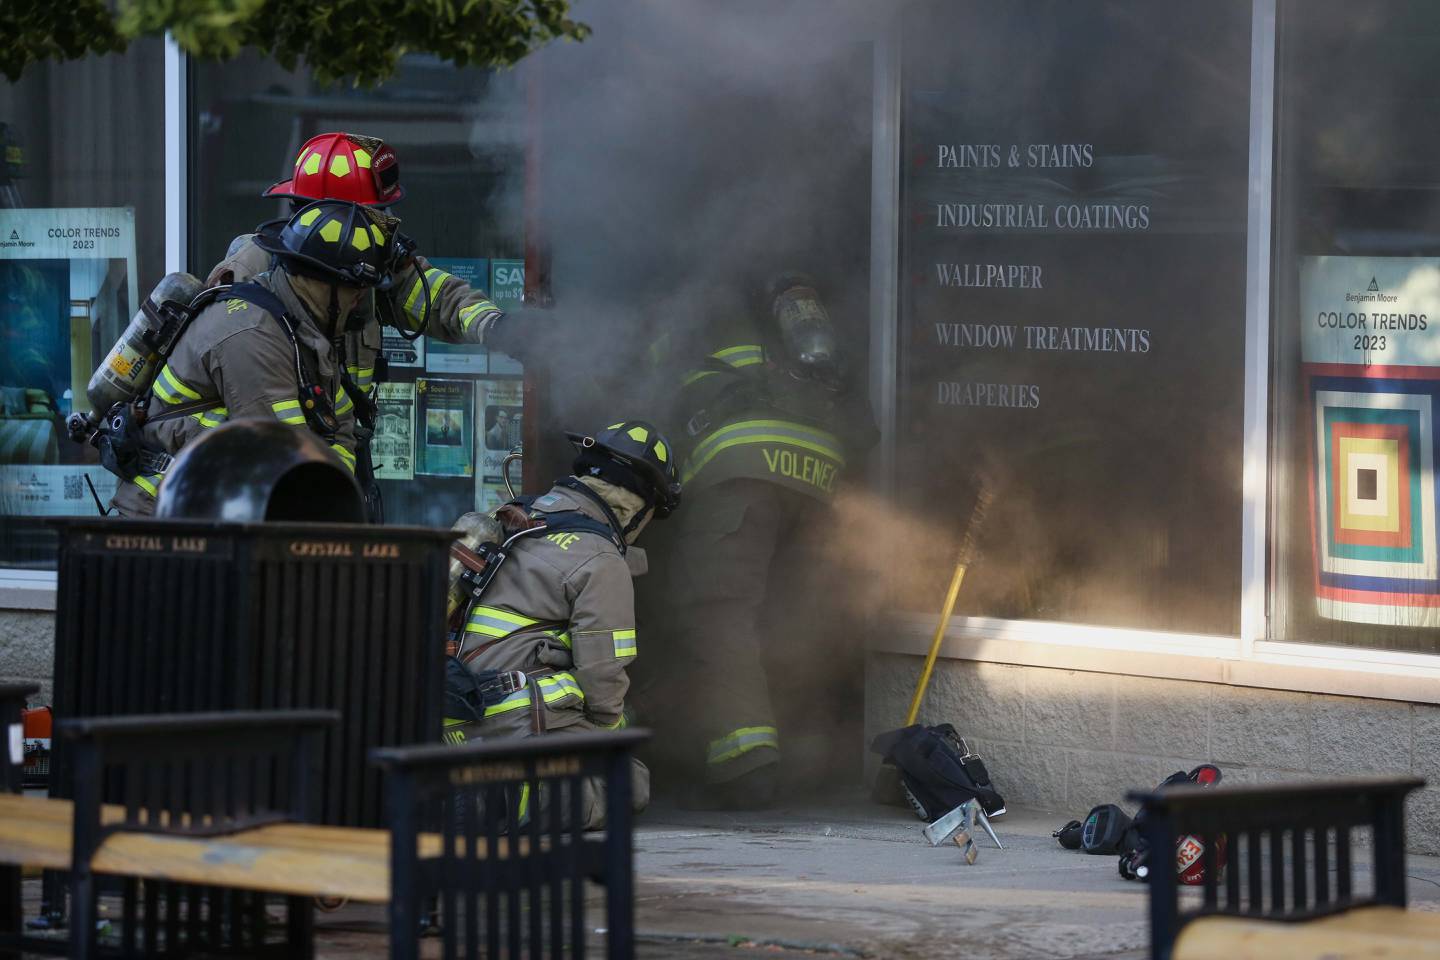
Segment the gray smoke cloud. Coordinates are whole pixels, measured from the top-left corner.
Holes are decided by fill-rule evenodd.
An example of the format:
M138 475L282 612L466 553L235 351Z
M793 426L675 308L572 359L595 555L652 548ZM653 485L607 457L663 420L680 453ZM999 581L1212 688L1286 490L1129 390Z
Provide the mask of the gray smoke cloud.
M647 347L667 334L677 346L696 330L752 307L755 289L769 275L794 266L814 273L862 371L868 335L869 210L872 47L880 23L871 3L718 3L630 0L576 5L576 15L595 29L588 42L555 46L539 55L542 91L541 223L553 260L554 318L567 345L583 349L585 372L566 371L567 388L556 391L561 414L602 409L634 417L667 393L669 371L650 371Z

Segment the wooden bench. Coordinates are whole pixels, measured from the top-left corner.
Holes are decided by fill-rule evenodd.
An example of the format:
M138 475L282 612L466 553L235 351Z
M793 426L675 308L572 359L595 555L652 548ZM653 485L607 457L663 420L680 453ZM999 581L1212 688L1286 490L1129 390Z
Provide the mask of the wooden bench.
M97 874L122 877L118 954L128 956L234 951L247 955L310 956L313 950L312 897L335 897L390 904L392 956L416 957L423 922L437 905L445 956L495 956L498 942L555 957L584 955L584 881L598 878L606 888L609 957L633 955L629 751L647 735L642 731L376 751L385 772L391 831L302 823L314 795L315 745L336 714L320 712L198 714L62 721L59 733L74 740L76 801L0 795L0 863L36 865L69 872L72 957L100 956L96 927ZM578 810L587 777L604 777L613 817L603 839L582 834ZM22 936L19 925L18 874L6 886L18 905L0 932L0 946L59 953L55 941ZM264 895L284 895L287 910L284 943L269 943Z
M1129 796L1143 806L1142 834L1150 846L1149 903L1153 960L1355 960L1359 958L1440 957L1440 915L1406 911L1404 803L1407 794L1425 782L1414 778L1367 778L1331 782L1209 788L1183 786ZM1158 856L1155 851L1175 851L1177 838L1192 835L1204 841L1205 882L1194 898L1183 898L1170 855ZM1356 833L1369 833L1371 871L1360 870ZM1225 862L1222 868L1217 838L1224 838Z

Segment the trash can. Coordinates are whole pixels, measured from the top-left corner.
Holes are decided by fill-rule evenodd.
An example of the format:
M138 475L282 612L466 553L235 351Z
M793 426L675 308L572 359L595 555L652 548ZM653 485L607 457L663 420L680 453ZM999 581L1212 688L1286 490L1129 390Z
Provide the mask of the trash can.
M183 711L327 708L341 712L340 728L326 734L318 814L325 824L374 827L383 825L381 774L366 762L370 749L440 740L449 530L306 523L227 523L179 520L61 520L53 703L57 719ZM70 767L61 744L53 755L53 796L72 796Z

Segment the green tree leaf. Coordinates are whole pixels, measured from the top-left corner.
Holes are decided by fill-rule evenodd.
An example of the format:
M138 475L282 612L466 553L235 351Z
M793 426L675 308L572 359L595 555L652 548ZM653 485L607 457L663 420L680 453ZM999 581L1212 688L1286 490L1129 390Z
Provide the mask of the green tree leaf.
M318 81L329 84L347 80L368 87L391 77L404 52L429 53L460 66L495 68L510 66L553 39L584 40L590 28L569 18L570 0L237 0L119 0L118 20L103 0L71 0L63 5L50 0L7 0L0 8L0 69L13 82L30 62L118 51L133 37L170 32L183 50L199 59L226 60L249 46L265 52L289 70L303 60Z
M102 0L71 0L62 4L48 0L7 0L0 4L0 70L10 82L18 81L24 69L34 61L74 59L92 53L104 54L123 50L127 41L119 34L108 5Z

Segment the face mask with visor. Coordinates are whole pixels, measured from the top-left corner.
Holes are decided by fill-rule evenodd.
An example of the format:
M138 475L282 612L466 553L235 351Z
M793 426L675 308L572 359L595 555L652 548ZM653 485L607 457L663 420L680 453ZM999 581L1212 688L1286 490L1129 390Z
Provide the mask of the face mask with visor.
M816 382L832 390L839 389L841 378L838 343L832 322L815 289L808 286L798 285L790 287L777 295L772 304L772 312L781 338L791 375L798 379Z

